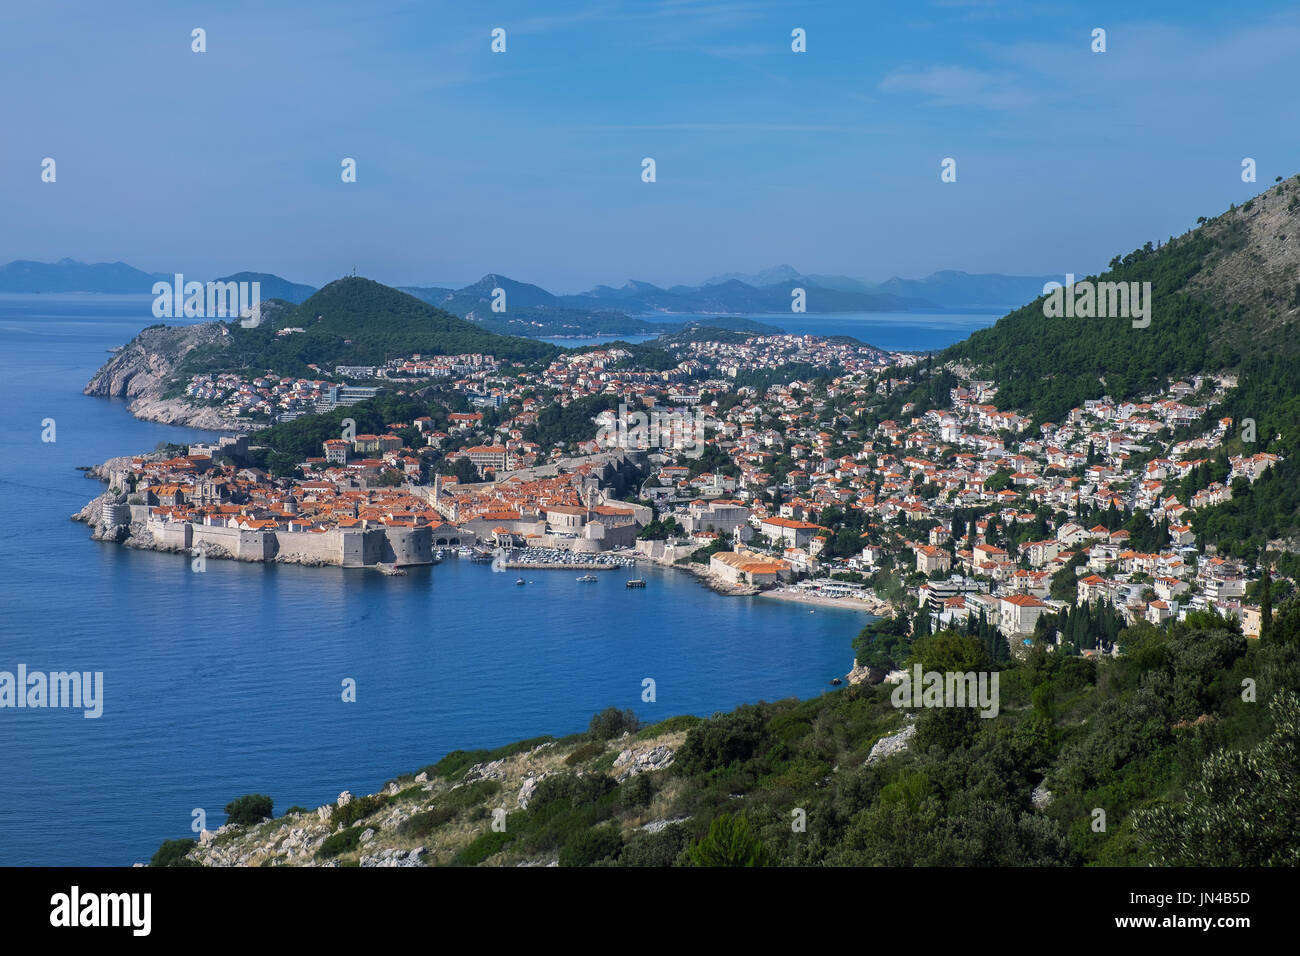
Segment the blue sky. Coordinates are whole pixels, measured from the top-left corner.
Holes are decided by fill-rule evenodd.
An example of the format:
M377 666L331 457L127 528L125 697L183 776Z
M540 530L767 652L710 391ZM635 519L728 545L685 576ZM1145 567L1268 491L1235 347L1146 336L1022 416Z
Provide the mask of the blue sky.
M1300 9L1286 3L1053 3L947 0L888 3L673 0L581 3L261 2L105 4L96 0L0 7L0 258L123 260L146 270L208 276L251 268L318 285L352 270L392 284L462 284L494 271L563 292L635 278L666 285L786 262L801 270L880 279L951 269L1029 274L1087 273L1146 241L1176 234L1300 168ZM939 182L942 158L957 159L957 183ZM340 182L342 158L357 159L357 183ZM1258 183L1241 182L1241 159L1258 162ZM807 53L791 52L791 29L806 29ZM56 159L57 183L40 182L40 162ZM506 29L506 53L490 52L492 28ZM207 31L207 53L190 52L194 27ZM641 182L641 159L656 159L657 182ZM1090 51L1094 27L1106 29L1107 52Z

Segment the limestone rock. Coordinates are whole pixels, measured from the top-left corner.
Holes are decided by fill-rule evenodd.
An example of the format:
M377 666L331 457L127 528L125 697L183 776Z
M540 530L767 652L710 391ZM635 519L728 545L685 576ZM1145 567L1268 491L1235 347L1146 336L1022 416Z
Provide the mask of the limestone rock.
M639 828L642 830L652 834L660 832L670 826L688 821L691 817L678 817L680 818L665 819L650 821Z
M864 683L870 685L875 685L884 681L886 674L885 670L870 667L860 664L855 659L854 668L845 676L850 685Z
M893 755L907 750L911 739L915 733L916 728L914 723L908 725L901 731L893 735L882 738L874 745L866 761L866 765L870 765Z
M536 789L539 780L533 776L529 776L524 781L518 793L517 800L518 804L521 808L526 809L529 801Z
M647 751L638 752L633 748L622 750L614 762L615 778L619 783L639 773L664 769L672 764L674 759L674 750L661 744Z
M476 765L467 770L464 777L464 783L470 783L482 780L503 779L506 775L503 758L483 764Z

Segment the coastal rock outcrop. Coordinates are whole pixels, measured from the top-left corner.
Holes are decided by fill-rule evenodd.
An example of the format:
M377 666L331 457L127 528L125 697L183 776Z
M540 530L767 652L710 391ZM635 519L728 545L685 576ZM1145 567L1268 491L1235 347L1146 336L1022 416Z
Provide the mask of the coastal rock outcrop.
M100 368L83 390L83 394L100 397L133 399L130 408L133 415L144 420L218 430L249 429L249 424L228 418L217 408L192 404L180 398L164 398L177 370L191 352L198 348L227 349L231 341L229 329L223 322L216 321L190 326L152 326L145 329Z
M845 676L850 685L862 684L875 685L884 681L888 673L884 670L863 665L855 661L853 669Z
M248 422L227 416L218 408L193 404L181 398L163 399L153 399L142 397L129 406L133 415L139 419L166 424L174 424L216 431L249 431L256 427Z
M101 397L131 398L160 397L176 368L193 349L203 346L219 345L230 336L224 322L211 322L184 327L153 326L145 329L100 368L83 390L84 394Z

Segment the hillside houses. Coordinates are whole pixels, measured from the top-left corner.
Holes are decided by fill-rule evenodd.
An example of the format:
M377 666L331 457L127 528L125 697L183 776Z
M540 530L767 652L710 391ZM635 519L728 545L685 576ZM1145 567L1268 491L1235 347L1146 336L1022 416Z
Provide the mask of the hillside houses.
M375 388L393 389L417 380L433 398L426 414L349 438L330 436L290 480L224 472L199 490L214 469L195 459L139 474L140 493L152 506L205 521L272 522L301 529L438 520L494 539L526 542L564 535L591 541L597 530L623 541L628 535L626 515L601 514L596 509L625 507L643 524L652 517L683 542L742 549L752 562L780 563L787 576L858 587L856 575L879 575L908 600L920 600L927 583L952 577L979 581L984 591L953 593L927 605L938 621L984 616L1013 637L1056 606L1051 594L1121 606L1127 618L1165 622L1203 607L1246 616L1245 589L1255 571L1203 563L1193 528L1194 512L1230 501L1234 481L1257 481L1279 458L1265 453L1227 457L1223 446L1235 423L1215 415L1226 385L1209 377L1174 383L1160 393L1120 401L1107 396L1085 401L1055 422L1037 422L1017 409L998 407L998 385L946 370L958 383L942 393L906 392L937 371L924 356L893 354L849 341L783 334L724 336L725 341L679 339L655 354L654 369L638 364L645 350L622 345L567 351L529 367L500 363L491 356L405 356L368 371ZM192 382L194 400L239 403L262 414L295 414L343 387L356 388L357 368L341 367L312 379L214 376ZM593 507L574 464L621 451L637 452L642 470ZM627 415L685 416L702 434L646 431L630 449ZM568 411L574 434L543 430L557 409ZM740 562L717 561L718 574L741 580ZM416 502L384 510L396 488ZM436 476L459 462L458 472L467 486ZM1203 424L1197 433L1172 443L1170 432ZM593 409L589 420L571 415L576 402ZM581 522L569 528L565 508L582 510ZM532 474L563 462L567 473ZM1147 515L1148 525L1132 524L1135 508Z

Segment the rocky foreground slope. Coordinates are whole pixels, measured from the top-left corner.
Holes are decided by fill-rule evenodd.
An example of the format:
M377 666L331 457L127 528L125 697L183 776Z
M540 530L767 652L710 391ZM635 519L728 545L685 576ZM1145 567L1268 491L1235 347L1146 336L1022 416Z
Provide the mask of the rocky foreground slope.
M227 825L216 831L205 831L185 856L185 863L209 866L339 866L398 867L476 864L534 866L559 865L559 852L521 853L513 849L511 839L512 815L527 808L545 780L558 776L577 781L608 777L620 784L643 774L652 774L670 767L687 731L657 732L652 728L635 736L630 733L604 743L590 741L585 735L542 743L467 767L458 765L454 755L430 768L392 780L379 794L358 797L344 791L335 803L313 809L295 808L285 814L251 826ZM672 800L673 785L666 784L645 806L629 806L618 814L614 824L627 836L637 831L654 833L683 821L663 817Z

